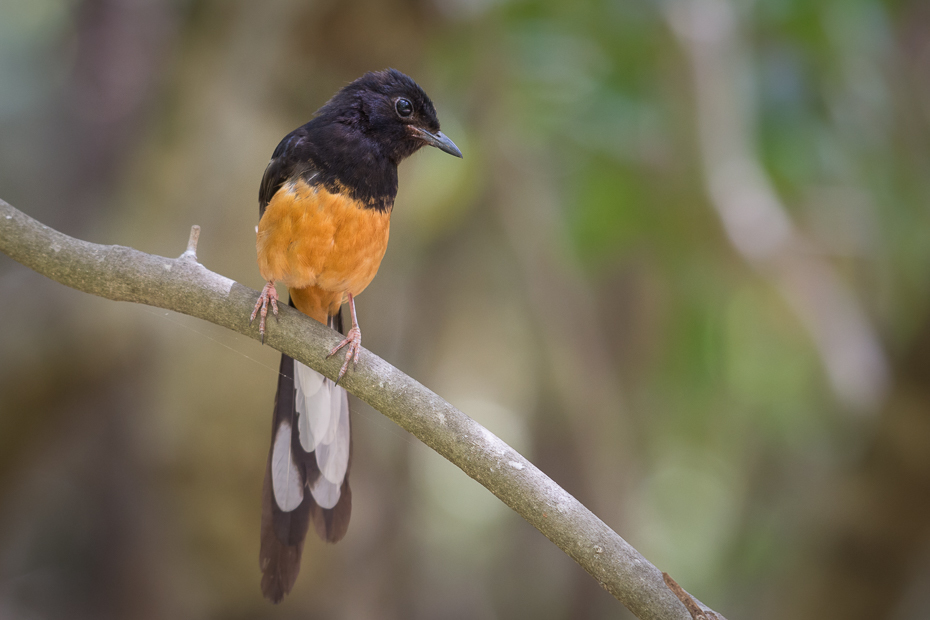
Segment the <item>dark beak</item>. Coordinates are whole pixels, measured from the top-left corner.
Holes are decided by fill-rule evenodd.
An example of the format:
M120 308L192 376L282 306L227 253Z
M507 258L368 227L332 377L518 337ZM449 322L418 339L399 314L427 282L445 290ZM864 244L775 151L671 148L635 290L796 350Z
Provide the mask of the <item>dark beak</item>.
M456 157L463 158L462 154L458 147L446 136L441 131L433 133L418 127L412 127L416 135L428 144L437 148Z

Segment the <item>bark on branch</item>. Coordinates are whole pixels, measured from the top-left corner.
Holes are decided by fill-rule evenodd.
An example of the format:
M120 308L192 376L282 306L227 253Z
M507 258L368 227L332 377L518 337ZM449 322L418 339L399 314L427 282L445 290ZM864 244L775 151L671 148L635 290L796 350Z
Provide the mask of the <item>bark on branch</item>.
M666 585L661 572L584 506L503 441L413 379L365 349L358 364L342 381L346 389L404 428L479 482L569 555L636 616L645 620L689 620L693 615ZM207 269L196 259L196 231L192 231L189 247L178 259L150 255L124 246L103 246L75 239L49 228L0 200L0 250L29 268L67 286L112 300L141 303L201 318L257 340L259 331L247 321L259 293ZM287 306L281 307L279 321L272 321L265 343L334 379L342 359L327 360L326 353L342 339L338 334Z

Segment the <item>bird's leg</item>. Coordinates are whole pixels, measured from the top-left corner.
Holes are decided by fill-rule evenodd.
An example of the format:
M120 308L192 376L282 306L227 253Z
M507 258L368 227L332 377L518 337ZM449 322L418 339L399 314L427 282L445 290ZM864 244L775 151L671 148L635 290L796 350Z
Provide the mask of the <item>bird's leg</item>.
M267 316L269 301L274 315L277 319L278 313L278 305L277 307L278 296L273 281L268 281L263 288L250 317L250 326L260 310L260 317L259 330L261 337L262 345L264 341L266 317Z
M340 370L337 381L341 380L347 371L349 363L357 364L361 346L361 334L357 319L353 295L348 293L348 300L352 322L352 326L344 340L331 350L328 357L333 355L348 345L344 362Z

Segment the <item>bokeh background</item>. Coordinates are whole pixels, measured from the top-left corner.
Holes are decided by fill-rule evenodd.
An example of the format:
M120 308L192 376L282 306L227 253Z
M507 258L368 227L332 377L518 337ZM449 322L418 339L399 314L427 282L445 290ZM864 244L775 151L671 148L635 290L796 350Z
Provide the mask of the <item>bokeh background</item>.
M413 75L434 99L445 131L466 153L463 161L426 149L402 165L390 247L378 277L357 303L366 346L442 395L520 450L683 586L732 619L926 619L930 596L930 5L924 0L265 0L4 0L0 5L0 197L52 227L81 238L173 257L183 252L191 224L203 226L198 256L208 268L260 289L254 246L258 183L275 144L343 85L368 70L393 66ZM278 357L256 342L175 313L94 298L53 283L0 255L0 619L214 618L631 618L627 612L569 559L475 482L365 405L355 405L352 527L343 543L328 547L309 535L298 585L282 605L271 607L260 596L258 561L260 499Z

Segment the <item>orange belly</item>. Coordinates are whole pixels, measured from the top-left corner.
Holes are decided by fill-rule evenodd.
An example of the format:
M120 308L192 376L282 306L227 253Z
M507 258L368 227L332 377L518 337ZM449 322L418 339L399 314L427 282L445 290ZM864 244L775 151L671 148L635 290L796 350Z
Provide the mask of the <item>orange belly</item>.
M376 275L387 246L389 234L390 212L367 208L345 195L331 193L320 187L312 187L302 181L284 184L269 203L259 223L257 239L258 262L261 274L266 280L285 284L290 290L295 307L325 324L327 314L334 314L348 294L359 295Z

